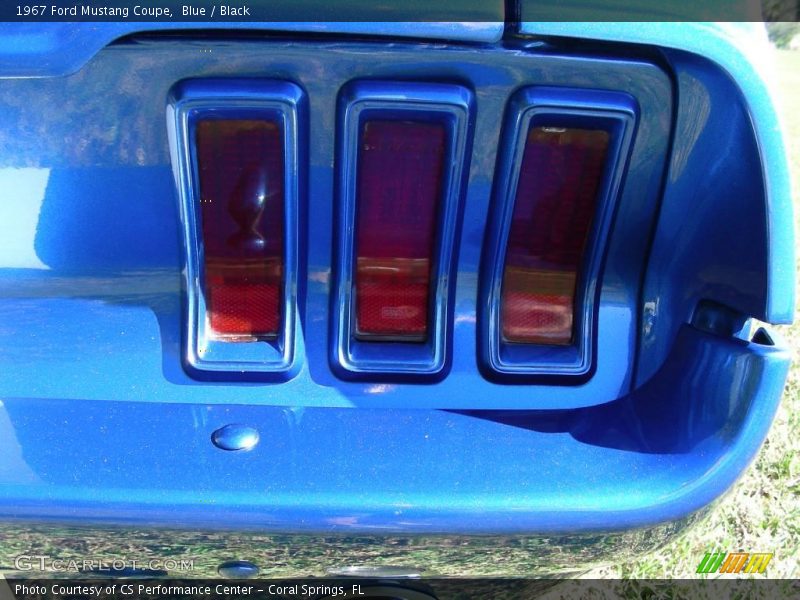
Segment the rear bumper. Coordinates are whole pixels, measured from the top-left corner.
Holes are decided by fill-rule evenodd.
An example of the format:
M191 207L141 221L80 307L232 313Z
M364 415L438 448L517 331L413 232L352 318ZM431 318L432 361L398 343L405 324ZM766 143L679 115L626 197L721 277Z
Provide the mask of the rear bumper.
M563 411L470 412L161 404L154 420L150 403L11 399L3 401L0 419L4 490L0 513L10 540L23 528L53 543L60 536L94 539L104 549L122 527L126 540L146 553L189 553L210 541L231 556L253 555L289 544L301 553L276 565L275 575L305 575L365 563L365 542L372 562L426 569L438 575L531 575L558 572L654 548L670 539L734 482L763 442L780 398L790 361L787 351L760 332L752 342L720 337L684 326L665 365L650 382L626 398L596 407ZM213 431L232 422L257 428L261 442L249 452L223 452L210 443ZM4 543L3 565L13 564L18 548ZM220 536L189 532L231 529L247 532ZM488 554L509 551L509 561L487 561ZM54 523L31 530L25 522ZM152 527L184 530L147 532ZM331 552L314 554L322 546Z

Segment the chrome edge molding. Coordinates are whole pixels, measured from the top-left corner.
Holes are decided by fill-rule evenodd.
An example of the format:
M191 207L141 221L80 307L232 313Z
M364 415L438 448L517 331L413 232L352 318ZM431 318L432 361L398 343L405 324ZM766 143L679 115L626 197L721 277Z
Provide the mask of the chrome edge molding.
M473 108L473 92L459 85L430 83L357 81L343 86L338 99L337 173L337 215L334 265L336 277L331 296L332 331L331 340L331 366L342 377L362 377L374 374L408 376L442 376L446 373L452 344L452 307L461 216L471 151ZM430 332L425 343L361 341L354 337L353 267L354 263L358 141L362 123L368 118L383 116L391 118L405 117L442 123L446 126L447 145L443 186L434 253Z
M632 148L639 112L637 101L626 92L530 86L517 91L510 99L506 110L494 184L493 199L481 268L478 314L479 355L487 377L529 376L568 376L584 379L590 376L595 366L594 345L602 270L609 234ZM507 244L525 145L531 122L547 126L594 128L608 131L611 137L595 214L584 253L575 292L574 342L567 346L510 343L503 340L500 319L501 291Z
M306 99L304 91L294 83L273 80L221 79L200 79L180 82L171 89L167 107L167 124L173 173L178 192L185 247L184 290L185 316L183 358L186 368L195 375L209 375L234 372L287 379L294 375L302 362L303 349L301 324L298 318L298 303L302 297L298 292L298 283L305 280L300 259L301 209L305 186L305 147ZM228 343L213 339L208 328L205 302L202 291L202 242L199 238L199 219L197 197L199 185L193 135L195 123L205 115L256 118L260 116L280 120L283 130L285 175L284 270L281 328L276 340Z
M661 547L706 517L710 509L705 508L678 521L624 531L601 531L564 534L494 535L469 536L459 535L356 535L301 533L274 534L254 531L239 531L229 534L206 530L160 529L95 525L5 523L0 526L0 535L9 541L0 551L0 575L16 578L59 577L64 573L39 570L31 548L56 547L64 549L58 558L65 565L72 559L80 564L86 556L115 560L165 563L170 559L178 566L182 560L191 559L192 570L168 571L167 577L194 578L216 578L220 565L235 558L245 557L259 567L259 578L324 577L353 566L367 567L372 566L403 568L420 572L423 577L549 577L573 573L606 563L610 560L626 561ZM20 556L37 569L21 570L15 564ZM72 552L70 541L84 540L80 552ZM113 542L121 536L127 541L123 550Z

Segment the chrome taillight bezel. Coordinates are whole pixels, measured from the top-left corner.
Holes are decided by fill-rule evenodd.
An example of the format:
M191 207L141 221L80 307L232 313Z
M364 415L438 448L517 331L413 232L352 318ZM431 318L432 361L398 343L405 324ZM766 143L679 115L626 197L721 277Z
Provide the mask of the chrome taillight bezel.
M478 353L484 372L491 377L517 377L566 376L580 381L590 376L594 367L600 283L607 242L631 149L638 118L638 106L635 99L624 92L531 86L518 90L510 99L506 109L494 182L492 203L482 259L478 311ZM610 136L604 171L597 196L596 208L577 278L572 344L563 345L513 343L503 339L501 321L502 282L509 234L527 135L532 125L606 130Z
M460 217L469 165L474 107L473 93L462 85L442 83L355 81L343 86L338 99L336 166L336 216L334 250L334 281L331 294L331 332L330 351L332 368L339 376L361 378L377 375L389 376L432 377L441 376L446 370L450 348L452 310ZM446 140L442 192L432 263L429 332L424 342L367 341L356 338L353 295L355 243L356 191L358 176L358 141L362 125L367 119L402 118L440 123L445 126Z
M300 271L301 234L300 215L306 174L305 151L306 95L298 85L287 81L234 79L204 79L181 82L172 88L167 109L167 121L173 171L178 191L184 243L185 319L183 349L183 359L188 368L199 374L230 373L250 374L281 380L293 375L301 364L302 334L298 314ZM283 284L280 298L281 322L278 334L269 339L231 340L215 335L210 331L202 284L203 272L203 244L199 221L199 181L194 135L196 123L205 118L245 119L256 120L260 118L279 122L283 132L284 176Z

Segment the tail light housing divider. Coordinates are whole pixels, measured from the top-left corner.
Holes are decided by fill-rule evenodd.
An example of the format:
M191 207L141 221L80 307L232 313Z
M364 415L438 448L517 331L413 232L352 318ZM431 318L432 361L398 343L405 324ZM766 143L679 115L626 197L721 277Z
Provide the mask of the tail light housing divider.
M460 204L468 169L473 109L473 94L462 86L448 84L362 81L349 83L340 93L337 147L337 234L332 312L331 366L341 377L360 378L391 375L418 378L442 376L448 363Z
M636 100L622 92L531 87L516 92L507 107L495 180L493 205L483 258L479 313L479 351L483 368L490 377L568 376L567 381L582 382L592 371L601 272L605 248L634 135L638 113Z
M265 80L219 80L183 81L173 89L167 111L171 156L179 194L186 254L185 275L186 284L184 361L195 374L231 376L285 379L295 373L301 361L302 337L298 314L300 275L300 210L305 178L304 170L306 105L305 93L294 83Z

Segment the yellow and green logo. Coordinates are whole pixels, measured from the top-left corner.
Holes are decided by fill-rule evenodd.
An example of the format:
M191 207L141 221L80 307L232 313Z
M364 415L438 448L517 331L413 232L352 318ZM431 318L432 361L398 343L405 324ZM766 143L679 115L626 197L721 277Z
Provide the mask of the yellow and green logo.
M773 553L753 553L737 552L733 553L717 552L707 552L697 568L697 573L702 573L706 574L711 573L764 573L767 566L773 557Z

